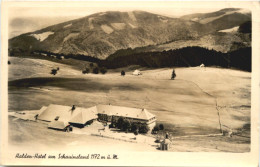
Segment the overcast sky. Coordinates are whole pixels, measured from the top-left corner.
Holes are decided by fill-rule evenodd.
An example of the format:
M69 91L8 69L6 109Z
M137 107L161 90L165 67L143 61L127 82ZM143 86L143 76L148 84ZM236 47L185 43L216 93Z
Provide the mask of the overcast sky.
M90 15L94 13L108 11L127 11L140 10L172 17L179 17L183 15L194 13L203 13L216 11L222 8L177 8L162 3L158 6L145 5L132 5L134 6L120 5L116 4L111 6L112 5L91 5L91 7L68 7L64 6L58 7L48 7L50 6L42 7L17 7L9 9L9 38L19 35L23 33L34 31L51 25Z

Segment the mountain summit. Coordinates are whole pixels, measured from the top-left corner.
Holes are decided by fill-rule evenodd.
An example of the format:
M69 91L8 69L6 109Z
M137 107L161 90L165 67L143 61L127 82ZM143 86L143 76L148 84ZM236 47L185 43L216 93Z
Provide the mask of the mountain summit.
M244 12L240 9L224 9L214 13L189 15L178 18L172 18L160 15L142 11L123 12L111 11L98 13L78 19L47 27L37 31L20 35L9 40L9 49L18 49L26 51L32 51L36 50L45 51L56 53L71 54L75 55L78 54L86 55L101 59L104 59L116 51L121 49L132 48L154 45L159 45L181 40L195 40L201 38L202 36L222 30L232 28L252 19L251 18L250 14Z

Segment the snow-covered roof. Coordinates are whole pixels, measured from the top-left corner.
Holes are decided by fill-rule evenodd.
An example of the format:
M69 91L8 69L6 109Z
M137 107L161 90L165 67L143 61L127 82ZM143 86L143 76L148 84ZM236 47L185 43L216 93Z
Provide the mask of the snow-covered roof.
M65 127L67 127L69 125L68 122L58 121L53 121L48 124L48 128L61 129L65 129Z
M93 107L86 109L73 117L73 118L68 121L71 123L75 123L84 124L88 121L91 120L96 119L98 118L97 114L97 110L96 106L94 107Z
M142 73L138 70L135 70L133 73L133 75L138 75Z
M96 108L94 107L88 109L79 107L76 106L74 110L73 111L71 106L56 105L52 104L51 103L38 117L38 119L48 121L54 121L58 116L58 121L69 122L73 121L75 123L83 123L83 124L90 120L97 118L95 115L96 115ZM83 122L84 121L86 122Z
M86 122L97 118L97 113L113 116L118 116L132 118L144 120L151 120L149 119L156 117L145 109L135 108L126 107L109 105L99 105L89 108L85 108L77 107L77 105L73 111L71 106L56 105L52 104L39 114L38 119L41 120L47 121L51 122L56 120L55 119L60 122L67 122L72 123L85 124Z
M119 106L107 105L98 105L97 108L97 112L101 114L104 114L112 116L112 115L117 116L133 118L139 119L148 120L156 116L152 114L145 109L133 108Z

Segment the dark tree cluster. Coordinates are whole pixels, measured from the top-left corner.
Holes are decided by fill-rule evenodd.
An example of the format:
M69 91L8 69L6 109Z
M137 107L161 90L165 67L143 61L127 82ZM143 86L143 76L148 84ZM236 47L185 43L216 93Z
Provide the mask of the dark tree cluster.
M90 69L86 67L83 71L82 69L82 73L84 74L88 74L90 70L88 70Z
M121 130L122 131L129 132L133 132L138 134L140 133L145 134L149 131L149 127L145 124L134 122L129 121L129 120L122 117L121 116L118 120L112 119L112 121L110 127L111 128L117 128Z
M252 22L250 21L248 21L244 23L239 26L238 32L245 33L251 33L252 31Z
M203 63L207 66L217 66L227 68L234 68L247 71L251 71L251 47L244 48L234 51L226 53L219 52L200 47L184 47L184 48L166 51L158 52L147 52L133 53L128 50L125 53L121 50L120 52L116 52L110 56L105 60L99 62L100 65L109 68L116 68L125 67L131 65L139 65L145 67L161 68L164 67L191 67L198 66Z
M104 74L108 71L107 70L105 67L101 67L100 70L101 73Z
M94 67L92 71L93 74L98 74L99 72L99 68L98 67Z
M83 74L88 74L92 69L92 73L95 74L99 74L99 71L102 75L103 74L107 73L107 68L103 67L101 67L101 68L96 65L95 65L92 63L89 64L90 68L86 67L82 71Z
M98 74L100 71L103 75L107 72L107 68L110 69L125 67L131 65L139 65L143 67L161 68L166 67L191 67L198 66L203 63L207 66L216 66L226 68L234 68L246 71L251 71L251 47L241 46L241 43L233 43L233 48L235 51L231 51L227 53L223 53L217 51L195 46L193 47L186 47L178 49L165 51L149 52L149 47L150 49L154 46L147 47L143 47L132 49L131 48L118 50L114 54L110 55L107 59L103 60L88 56L79 54L75 55L71 54L67 55L63 54L53 53L46 51L36 50L31 52L20 49L9 49L9 55L12 56L39 57L50 59L62 59L63 57L66 59L70 58L73 59L86 61L91 62L90 66L94 74ZM244 33L251 33L251 22L246 22L239 27L239 32ZM98 64L99 68L94 67L93 63ZM46 54L46 57L42 56L42 54ZM237 48L241 48L236 51ZM121 73L122 77L124 75Z
M160 130L163 131L164 129L164 125L163 124L159 124L159 127L158 125L153 128L152 130L152 134L157 134L159 130L160 132Z

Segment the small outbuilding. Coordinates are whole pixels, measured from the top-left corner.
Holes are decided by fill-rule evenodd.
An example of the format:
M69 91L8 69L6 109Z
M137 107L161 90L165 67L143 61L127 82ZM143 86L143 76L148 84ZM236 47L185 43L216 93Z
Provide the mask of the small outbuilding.
M139 70L135 70L133 73L133 75L139 76L137 75L142 75L142 74Z
M206 66L202 63L200 66L201 68Z

